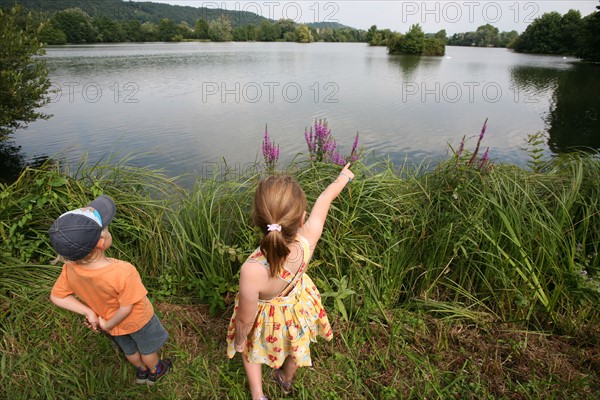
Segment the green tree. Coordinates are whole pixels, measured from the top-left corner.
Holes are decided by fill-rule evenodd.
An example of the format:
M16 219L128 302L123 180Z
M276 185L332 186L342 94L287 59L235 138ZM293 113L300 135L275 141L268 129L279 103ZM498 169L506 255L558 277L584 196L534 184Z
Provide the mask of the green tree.
M160 40L159 37L159 26L151 22L145 22L140 26L142 36L144 37L143 41L155 41Z
M93 18L93 24L97 32L97 36L96 41L103 42L121 42L125 40L126 36L125 32L119 22L108 18L108 17L103 16Z
M39 37L44 26L34 22L31 13L24 15L20 6L15 6L10 9L0 9L0 71L0 139L4 139L15 129L20 128L37 119L46 119L50 116L36 110L49 102L48 93L51 85L48 76L48 70L44 62L39 56L44 54L43 44Z
M200 18L196 20L194 30L196 38L201 39L209 39L209 26L208 22L204 19Z
M435 38L442 39L444 42L444 44L447 40L447 33L445 29L443 29L439 31L434 35Z
M562 48L561 43L562 36L561 31L561 14L557 12L544 13L541 17L536 18L517 39L514 46L514 50L518 52L550 54L559 54Z
M309 43L314 41L314 39L310 30L308 26L304 24L302 24L297 27L295 36L296 36L298 42L301 43Z
M231 22L229 19L222 15L215 20L209 21L209 36L210 40L218 42L229 41L233 40L233 32Z
M596 6L597 10L595 13L589 15L582 19L582 27L579 45L575 54L585 61L600 63L600 6Z
M141 22L137 20L130 20L122 24L122 27L125 33L125 39L132 42L141 42L145 41L145 38Z
M560 35L561 33L560 53L565 54L574 54L576 51L577 44L580 43L580 37L582 33L582 22L581 13L577 10L572 9L562 16L560 23Z
M388 46L388 50L390 54L422 54L425 44L425 35L420 25L416 24L411 26L410 31L399 40L394 42L391 46Z
M67 44L67 39L66 35L62 30L55 26L52 19L49 19L44 26L44 27L40 34L40 40L46 44L57 45Z
M279 27L275 24L269 21L263 21L260 26L259 40L269 42L278 40L281 37Z
M158 36L159 40L164 41L173 41L175 37L178 33L177 25L174 20L167 18L162 18L158 26Z
M376 25L372 25L367 32L366 37L366 39L370 46L371 45L377 45L375 44L374 43L375 35L376 35L378 31Z
M488 47L495 46L498 40L499 36L499 30L490 24L486 24L478 27L475 33L476 40L475 45L479 47Z
M92 18L85 12L78 8L70 8L55 13L52 18L52 25L64 32L68 43L94 43L97 39L98 33L92 22Z
M501 33L498 40L497 47L501 47L512 48L519 35L517 31L513 30L509 32L505 31Z

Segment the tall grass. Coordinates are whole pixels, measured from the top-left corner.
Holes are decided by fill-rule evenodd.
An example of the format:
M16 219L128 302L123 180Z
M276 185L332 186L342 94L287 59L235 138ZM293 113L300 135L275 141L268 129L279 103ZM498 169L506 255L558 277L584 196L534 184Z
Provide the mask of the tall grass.
M407 325L398 315L423 315L449 321L512 323L519 327L576 335L588 325L599 326L600 181L600 161L592 156L574 155L558 157L534 173L508 164L484 170L452 160L434 166L401 167L385 162L354 166L356 178L335 201L309 271L316 281L334 321L354 328L339 333L343 349L325 347L322 368L332 374L308 379L323 399L365 393L364 398L408 398L465 396L475 386L483 397L492 397L484 382L460 373L449 373L419 349L428 332L419 332L418 321ZM140 271L153 300L205 303L215 313L228 307L237 288L239 265L258 244L259 234L252 228L250 215L253 192L261 175L259 167L243 176L200 178L194 187L185 189L159 171L132 167L125 163L88 165L84 162L74 167L51 164L27 170L13 184L0 187L0 329L2 333L0 369L2 391L20 398L111 398L144 396L141 388L111 389L115 380L125 385L131 372L125 363L117 361L109 342L85 329L79 317L53 307L46 299L61 267L50 264L55 257L47 239L47 230L57 215L85 204L100 194L108 194L117 202L117 215L110 227L115 241L110 255L132 261ZM245 390L239 364L228 364L214 355L209 362L183 347L204 339L212 349L221 348L223 331L203 339L203 329L182 316L166 321L176 331L190 325L195 338L170 349L189 362L177 373L189 380L181 390L212 398L244 398ZM338 173L339 167L317 163L295 163L286 172L293 174L306 192L310 206ZM380 349L366 339L376 332L389 338L388 349ZM162 392L159 387L153 398L176 398L184 392ZM403 383L406 378L429 382L424 388ZM438 347L448 340L441 333L452 328L436 329ZM313 398L314 392L303 386L299 398ZM390 354L399 355L405 364L389 359ZM473 368L466 359L462 370ZM339 395L326 394L335 386ZM371 348L366 357L360 348Z
M396 167L388 163L354 166L357 177L333 205L322 240L314 255L312 272L327 290L331 302L356 316L377 315L385 319L385 310L400 305L431 308L452 317L452 308L459 317L467 315L498 321L526 321L539 325L580 323L597 317L600 233L599 160L589 156L573 155L556 158L544 173L533 173L511 165L498 165L486 171L449 160L426 172L421 168ZM2 252L26 263L47 263L54 257L47 240L47 230L53 219L64 211L85 204L100 193L114 197L118 206L118 215L111 227L115 240L114 256L132 260L162 296L182 295L211 304L214 310L224 307L236 289L238 267L258 243L258 233L252 228L250 218L253 191L261 175L258 171L229 179L202 179L187 191L159 172L120 165L95 165L80 165L71 176L55 165L25 171L15 183L2 189L0 231ZM294 164L288 172L294 174L304 189L311 205L338 172L335 166L320 163ZM440 308L440 302L454 305ZM344 302L335 300L343 294Z

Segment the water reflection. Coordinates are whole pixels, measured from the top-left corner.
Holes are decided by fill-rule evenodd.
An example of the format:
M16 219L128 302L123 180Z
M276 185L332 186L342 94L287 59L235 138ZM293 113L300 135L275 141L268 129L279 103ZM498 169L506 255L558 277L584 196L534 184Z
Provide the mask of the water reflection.
M523 93L530 98L534 98L548 91L552 91L552 99L548 113L545 118L546 128L549 134L548 144L551 151L556 154L577 150L582 151L595 151L600 150L600 81L598 77L600 66L576 63L571 68L560 70L528 66L519 66L512 69L511 74L513 82L519 89Z
M404 79L411 79L415 72L418 68L421 61L422 57L418 56L404 55L389 55L389 62L397 66L402 70Z
M554 94L553 101L547 121L549 134L549 148L556 153L561 153L575 150L590 151L600 150L600 78L599 80L600 66L595 65L579 64L561 76Z
M558 70L555 68L550 68L522 65L511 68L511 77L513 85L522 91L539 94L555 89L562 74L567 72L564 70Z
M9 140L4 141L0 140L0 183L11 183L17 178L25 166L25 161L22 155L20 154L21 146L16 146L13 141Z

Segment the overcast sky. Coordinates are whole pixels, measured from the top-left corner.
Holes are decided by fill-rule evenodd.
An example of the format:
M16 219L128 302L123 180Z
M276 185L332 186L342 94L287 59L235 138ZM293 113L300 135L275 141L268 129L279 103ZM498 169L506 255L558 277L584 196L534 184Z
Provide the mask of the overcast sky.
M231 10L249 11L270 19L288 18L300 23L307 22L335 22L365 30L374 24L380 29L386 28L402 33L406 32L412 24L420 23L425 32L436 32L445 28L448 34L476 30L478 26L490 23L501 31L517 30L520 34L536 18L547 12L554 11L564 14L570 9L579 10L583 17L595 11L595 7L600 4L599 0L567 1L545 0L537 1L502 0L490 1L445 1L363 0L323 1L310 0L306 1L244 1L198 0L162 1L154 0L158 2L196 7L221 8Z

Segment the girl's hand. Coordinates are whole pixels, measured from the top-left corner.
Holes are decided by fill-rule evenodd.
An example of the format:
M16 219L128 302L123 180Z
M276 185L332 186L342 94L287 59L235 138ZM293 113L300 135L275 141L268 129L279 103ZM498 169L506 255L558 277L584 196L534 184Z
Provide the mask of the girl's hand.
M242 353L246 347L246 340L245 340L240 344L235 344L235 351L238 352Z
M354 173L349 169L351 165L350 163L347 163L344 167L340 173L340 176L348 178L348 182L351 182L354 178Z

